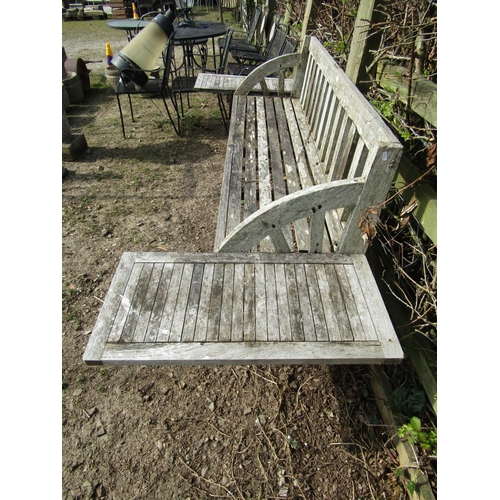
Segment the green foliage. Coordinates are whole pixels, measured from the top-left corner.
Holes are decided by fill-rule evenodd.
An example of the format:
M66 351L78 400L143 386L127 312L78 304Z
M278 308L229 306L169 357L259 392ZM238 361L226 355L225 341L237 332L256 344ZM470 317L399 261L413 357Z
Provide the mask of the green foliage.
M407 441L412 445L417 445L429 453L434 455L437 454L437 434L434 430L426 431L422 430L420 418L413 416L408 423L401 426L398 430L398 437Z
M415 492L416 488L416 484L412 481L408 481L407 484L407 488L411 495L413 495Z
M323 41L323 45L332 56L336 57L341 56L346 56L349 45L347 38L343 39L331 41Z
M426 398L424 390L418 387L412 387L410 388L403 386L397 388L391 393L390 398L392 404L395 410L409 418L411 416L419 413L425 408Z
M402 104L397 99L393 90L388 87L386 89L386 96L384 97L379 96L375 98L371 98L370 101L372 105L387 122L392 125L403 141L409 141L411 138L411 134L409 130L402 122L400 118Z
M289 435L287 437L287 442L290 446L293 449L297 449L298 445L297 440L293 438Z

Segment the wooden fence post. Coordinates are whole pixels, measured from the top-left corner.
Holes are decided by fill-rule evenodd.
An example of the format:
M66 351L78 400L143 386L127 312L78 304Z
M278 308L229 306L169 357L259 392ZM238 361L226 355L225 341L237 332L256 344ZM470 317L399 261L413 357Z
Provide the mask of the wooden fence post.
M300 39L300 44L302 44L304 40L306 35L314 28L314 22L317 16L317 13L322 3L322 0L308 0L304 16L301 36Z
M370 27L373 22L379 22L383 16L377 9L382 0L361 0L358 10L346 68L346 74L358 87L362 91L367 91L371 84L371 79L366 70L371 57L369 53L370 49L378 49L380 45L382 33L381 31L372 33Z

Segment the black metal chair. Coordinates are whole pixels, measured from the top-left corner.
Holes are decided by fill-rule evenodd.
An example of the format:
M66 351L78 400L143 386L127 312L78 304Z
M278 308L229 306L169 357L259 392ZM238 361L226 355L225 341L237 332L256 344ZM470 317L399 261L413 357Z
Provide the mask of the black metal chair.
M227 32L225 38L225 42L222 50L219 67L216 72L218 74L225 74L227 70L228 58L232 41L234 30L230 28ZM227 110L224 101L224 94L218 93L217 95L219 107L226 131L228 131L228 123L230 118L231 110L232 94L226 95L229 100L229 110Z
M278 27L276 27L273 37L269 44L267 50L262 53L245 51L232 51L231 54L236 61L227 64L227 68L230 74L241 75L247 75L254 69L261 64L276 57L283 54L283 53L287 40L288 29L285 31Z
M230 45L228 50L252 50L252 48L256 46L252 43L254 38L258 23L261 16L262 10L261 6L257 6L254 11L252 19L245 37L234 37L234 33L238 33L241 31L234 30L233 37ZM226 41L225 37L220 37L218 40L218 44L221 56ZM245 33L242 30L241 33Z
M195 92L195 86L197 75L194 71L182 66L179 67L171 66L171 78L169 87L176 111L180 109L180 115L184 117L183 93L188 95ZM222 75L226 69L229 52L229 45L232 38L233 31L230 27L226 34L226 43L223 49L219 65L215 72ZM229 114L226 109L223 100L223 95L217 94L221 114L226 130L228 130L228 126ZM180 102L179 106L178 98Z
M180 135L180 117L176 103L172 96L169 84L173 55L174 45L174 37L171 36L162 54L163 67L144 71L157 76L150 76L148 81L145 86L141 87L136 86L130 79L134 70L127 69L120 72L120 77L115 88L115 94L117 98L120 115L123 137L126 138L123 112L120 99L120 96L127 95L129 103L132 122L135 122L132 103L132 95L150 96L151 101L158 107L152 97L161 95L163 102L171 123L177 135ZM167 99L170 99L174 106L176 115L176 120L174 120L167 104Z

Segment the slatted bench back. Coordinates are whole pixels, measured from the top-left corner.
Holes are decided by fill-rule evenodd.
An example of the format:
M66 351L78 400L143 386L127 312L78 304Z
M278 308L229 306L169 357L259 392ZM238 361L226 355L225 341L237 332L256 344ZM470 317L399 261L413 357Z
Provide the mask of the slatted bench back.
M358 216L367 208L382 203L389 189L402 148L399 142L379 115L317 39L312 37L303 55L307 57L303 77L299 79L302 86L294 92L299 97L301 106L310 128L311 137L317 148L321 169L312 170L316 183L361 177L365 179L366 187L358 203ZM340 210L336 213L343 228L343 241L339 243L342 253L358 253L365 250L357 225L359 219L353 219L352 227L344 227L352 211ZM321 172L319 178L316 172Z

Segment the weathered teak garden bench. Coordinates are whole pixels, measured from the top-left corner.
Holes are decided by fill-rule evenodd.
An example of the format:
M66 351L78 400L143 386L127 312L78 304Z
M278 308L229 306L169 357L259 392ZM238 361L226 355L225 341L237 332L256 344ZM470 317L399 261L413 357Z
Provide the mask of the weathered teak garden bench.
M306 37L300 54L285 55L262 65L243 81L234 94L214 253L124 253L83 357L87 364L213 364L372 363L399 362L404 356L365 256L370 226L376 223L376 207L385 200L403 149L379 116L316 39ZM297 66L290 97L284 97L284 69ZM278 95L270 96L263 77L278 73ZM261 85L262 95L254 94L255 85Z

